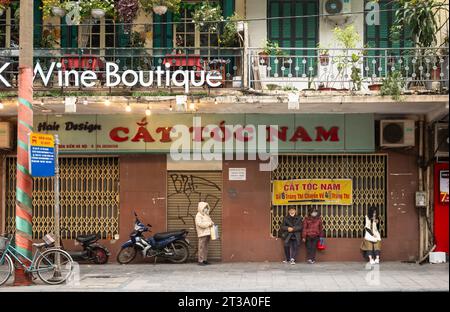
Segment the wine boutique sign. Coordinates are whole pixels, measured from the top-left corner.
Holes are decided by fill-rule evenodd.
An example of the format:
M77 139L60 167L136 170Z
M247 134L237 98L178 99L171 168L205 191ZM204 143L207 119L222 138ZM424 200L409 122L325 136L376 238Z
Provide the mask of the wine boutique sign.
M220 87L222 78L221 73L208 71L180 70L170 71L170 63L166 63L164 70L158 65L155 70L146 71L142 70L126 70L120 73L118 64L112 62L106 62L104 70L101 74L105 76L105 87L115 87L119 85L124 85L128 87L133 87L137 85L144 87L149 87L155 84L159 87L166 86L184 87L187 94L190 86L198 87L202 86L206 83L210 87ZM59 87L81 86L85 88L94 87L99 77L96 71L90 70L64 70L61 62L52 62L46 72L38 62L34 69L34 80L39 79L43 82L44 86L56 80ZM10 82L5 79L2 73L7 72L11 63L5 63L0 68L0 82L7 87L12 87Z
M133 152L168 153L180 139L172 134L176 128L185 128L188 136L188 150L193 151L212 142L222 144L224 152L249 152L252 142L260 150L268 147L276 140L278 152L373 152L375 148L374 139L374 120L372 114L243 114L163 114L155 116L123 115L69 115L61 117L51 116L34 116L34 130L43 133L58 134L61 142L60 149L62 153Z

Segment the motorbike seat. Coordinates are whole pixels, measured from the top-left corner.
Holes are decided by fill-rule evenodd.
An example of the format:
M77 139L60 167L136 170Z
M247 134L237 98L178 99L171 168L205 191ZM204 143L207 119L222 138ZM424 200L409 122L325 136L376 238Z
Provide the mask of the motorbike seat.
M187 230L179 230L177 231L173 231L158 233L153 236L154 239L157 240L162 240L168 238L172 236L179 236L183 235L186 231Z
M97 240L97 235L93 234L91 235L81 235L77 237L76 238L77 241L81 243L84 243L92 241Z

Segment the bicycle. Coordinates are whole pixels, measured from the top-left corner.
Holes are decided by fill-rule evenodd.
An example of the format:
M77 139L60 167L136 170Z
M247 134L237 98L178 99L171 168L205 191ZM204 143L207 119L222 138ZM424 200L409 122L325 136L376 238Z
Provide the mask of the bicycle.
M6 235L0 235L0 286L4 284L12 275L14 266L13 259L17 262L16 263L24 268L26 273L37 274L40 279L45 283L51 285L56 285L61 284L69 278L73 269L73 260L68 253L61 249L54 247L55 240L48 234L44 236L44 243L32 243L36 250L31 260L22 253L12 244L13 236L9 237ZM24 262L30 263L29 266ZM24 258L26 261L22 261Z

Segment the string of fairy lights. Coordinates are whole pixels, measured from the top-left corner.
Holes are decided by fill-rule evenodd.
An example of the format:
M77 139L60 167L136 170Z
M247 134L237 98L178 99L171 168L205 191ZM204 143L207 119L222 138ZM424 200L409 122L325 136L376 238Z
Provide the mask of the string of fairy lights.
M133 106L139 105L145 107L144 111L146 116L152 115L152 107L151 103L155 102L139 96L137 97L127 97L123 98L119 101L112 101L113 96L108 96L100 101L96 99L90 101L88 97L77 97L75 103L77 105L87 106L91 103L100 104L103 102L103 106L106 108L118 102L121 104L126 103L124 110L127 113L131 113L134 111ZM171 112L175 110L179 112L181 107L181 111L190 112L195 112L199 110L200 97L196 97L192 95L176 95L166 99L156 100L159 105L165 102L169 102L166 110ZM36 112L45 113L56 113L57 111L50 108L51 106L65 104L64 101L48 101L44 98L41 98L38 103L34 103L33 107ZM18 106L17 100L9 99L6 101L0 99L0 110L5 109L7 105L14 106ZM208 102L217 105L220 100L216 97L208 97ZM101 109L97 104L96 108Z

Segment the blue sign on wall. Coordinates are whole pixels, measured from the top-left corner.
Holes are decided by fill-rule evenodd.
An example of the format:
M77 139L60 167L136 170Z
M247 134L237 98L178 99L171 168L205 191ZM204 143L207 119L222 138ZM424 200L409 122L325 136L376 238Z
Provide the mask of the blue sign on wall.
M37 133L31 133L30 136L30 148L29 152L30 158L30 172L33 177L50 177L54 176L55 172L55 156L54 139L52 135L43 134Z

